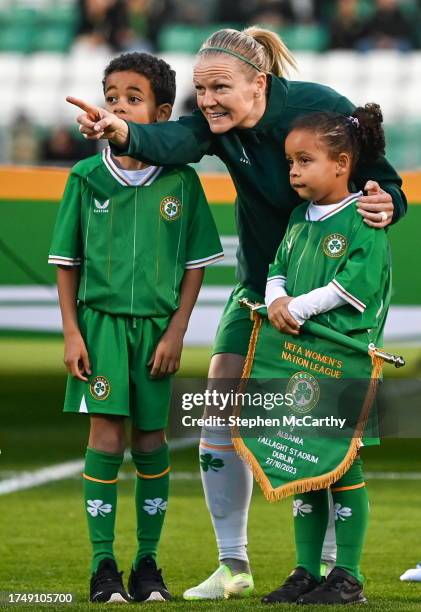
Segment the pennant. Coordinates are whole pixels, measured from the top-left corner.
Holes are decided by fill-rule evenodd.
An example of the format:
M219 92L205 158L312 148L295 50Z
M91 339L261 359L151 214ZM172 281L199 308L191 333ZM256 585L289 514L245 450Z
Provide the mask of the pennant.
M265 308L243 300L243 304L252 309L254 325L238 395L234 413L236 423L232 429L233 442L238 454L248 462L268 501L275 501L293 494L326 488L339 479L351 466L361 446L364 433L375 438L377 429L375 414L370 415L384 361L392 362L398 367L404 365L403 359L362 343L309 320L302 328L298 337L280 333L268 321ZM252 401L259 394L272 398L270 411Z

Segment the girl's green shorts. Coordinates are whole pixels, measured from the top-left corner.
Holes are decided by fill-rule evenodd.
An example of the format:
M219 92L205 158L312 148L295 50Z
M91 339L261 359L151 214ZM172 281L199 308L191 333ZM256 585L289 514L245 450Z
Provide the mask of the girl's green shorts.
M158 342L168 326L169 317L155 318L138 318L112 315L92 309L85 305L79 305L78 310L79 326L87 348L92 372L87 383L68 375L64 411L91 414L130 417L133 423L138 429L149 431L165 428L168 422L171 390L171 375L160 379L150 377L150 368L147 364Z

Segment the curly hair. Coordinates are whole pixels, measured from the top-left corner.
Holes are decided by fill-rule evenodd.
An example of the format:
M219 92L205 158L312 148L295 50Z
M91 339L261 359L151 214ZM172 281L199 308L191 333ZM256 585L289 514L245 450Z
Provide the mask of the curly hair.
M332 112L321 112L313 113L299 117L293 123L290 131L295 129L308 130L317 134L326 146L330 159L337 159L340 153L345 152L351 154L351 175L359 162L365 162L374 161L385 152L385 137L382 125L383 117L379 104L369 103L362 107L357 107L351 115L347 116Z
M147 53L133 52L120 55L112 60L107 66L104 71L104 76L102 82L104 92L105 90L105 84L109 75L115 72L130 71L135 72L145 77L150 83L155 99L157 105L167 103L173 105L176 93L176 76L175 72L165 61Z

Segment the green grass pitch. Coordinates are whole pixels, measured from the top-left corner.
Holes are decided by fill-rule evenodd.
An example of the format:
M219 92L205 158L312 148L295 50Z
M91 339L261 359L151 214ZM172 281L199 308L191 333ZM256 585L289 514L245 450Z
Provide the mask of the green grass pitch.
M102 609L87 603L89 560L89 549L81 497L81 481L77 478L0 497L0 512L5 530L0 545L2 590L13 592L68 592L74 595L76 602L69 607L75 610ZM159 557L167 583L176 600L164 606L167 610L243 610L268 609L259 603L259 598L280 583L294 566L291 500L269 505L256 487L250 513L249 547L256 585L256 595L250 599L212 603L185 603L181 598L183 590L203 579L215 569L216 557L215 543L199 480L172 480L171 497ZM413 565L421 553L419 546L420 494L419 482L373 480L369 485L371 504L371 522L362 569L367 577L366 593L370 601L369 610L396 611L419 610L421 605L421 585L400 583L398 577L403 570ZM133 498L134 481L130 479L119 482L119 504L116 531L116 552L119 563L127 576L135 546L135 532ZM197 470L194 451L174 452L174 473ZM367 467L376 467L376 460L367 461ZM51 609L63 609L63 606L47 606Z
M260 603L260 597L280 584L294 566L291 499L271 505L265 501L259 489L255 487L249 522L249 549L257 593L250 599L209 603L205 602L187 603L181 599L183 590L206 578L216 568L216 546L198 475L197 449L192 448L172 453L173 476L171 496L159 554L159 563L175 600L167 604L147 603L147 609L163 607L167 610L230 611L269 610ZM72 593L76 601L70 606L46 605L41 608L61 610L122 609L114 605L100 606L87 603L90 552L81 494L82 487L80 477L70 479L6 495L0 495L1 534L0 539L0 592L54 592ZM2 424L0 431L0 479L14 472L30 470L81 457L86 444L87 420L77 415L61 415L61 408L64 380L61 364L61 344L59 340L21 339L17 341L0 339L0 354L8 357L0 367L0 384ZM371 519L363 563L363 571L366 577L367 610L387 612L421 610L421 584L401 583L398 576L421 559L421 481L403 478L395 480L368 479L371 508ZM363 449L366 470L372 472L421 472L421 441L408 439L399 441L387 440L380 448ZM135 547L135 529L132 466L127 463L123 469L127 477L119 482L119 502L116 531L116 556L126 579ZM184 375L204 375L209 352L204 349L186 350L184 357ZM41 609L39 605L13 605L6 609ZM296 606L280 606L279 610L297 610ZM412 365L417 366L420 352L416 351ZM318 606L311 609L317 611L326 609Z

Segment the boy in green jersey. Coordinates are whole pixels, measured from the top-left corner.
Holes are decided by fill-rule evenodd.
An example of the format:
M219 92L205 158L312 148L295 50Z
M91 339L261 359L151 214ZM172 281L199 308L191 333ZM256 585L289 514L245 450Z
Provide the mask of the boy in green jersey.
M164 430L167 424L170 396L170 377L179 367L184 334L203 279L204 267L220 259L223 255L217 231L199 180L194 170L187 166L155 167L127 157L114 158L108 147L102 153L78 163L71 171L57 218L48 262L58 265L57 279L65 342L65 362L69 372L64 411L89 414L90 432L83 477L86 514L93 551L90 599L94 602L169 600L170 595L156 566L156 553L167 505L170 465ZM149 123L169 120L175 96L175 72L163 61L144 53L130 53L114 59L105 70L103 85L107 109L120 117L139 123ZM137 552L131 570L127 595L113 553L114 528L117 498L117 479L125 447L124 421L127 416L132 420L131 452L136 471Z
M383 330L390 299L390 261L388 240L384 229L372 229L365 224L357 206L359 193L352 193L350 181L357 162L361 164L373 162L384 150L381 109L376 104L368 104L363 108L357 108L348 118L335 113L314 113L298 119L294 124L285 142L286 157L290 168L290 184L306 202L298 206L291 215L286 232L269 272L266 289L266 301L270 322L282 332L298 336L301 324L310 318L328 327L368 343L381 343ZM334 604L362 603L366 601L363 591L360 562L368 520L368 501L361 460L358 456L347 472L330 488L334 505L337 554L335 567L324 582L320 577L321 553L329 516L328 489L297 494L294 504L294 520L297 566L282 586L263 598L263 603ZM303 503L307 509L304 513L296 511Z

